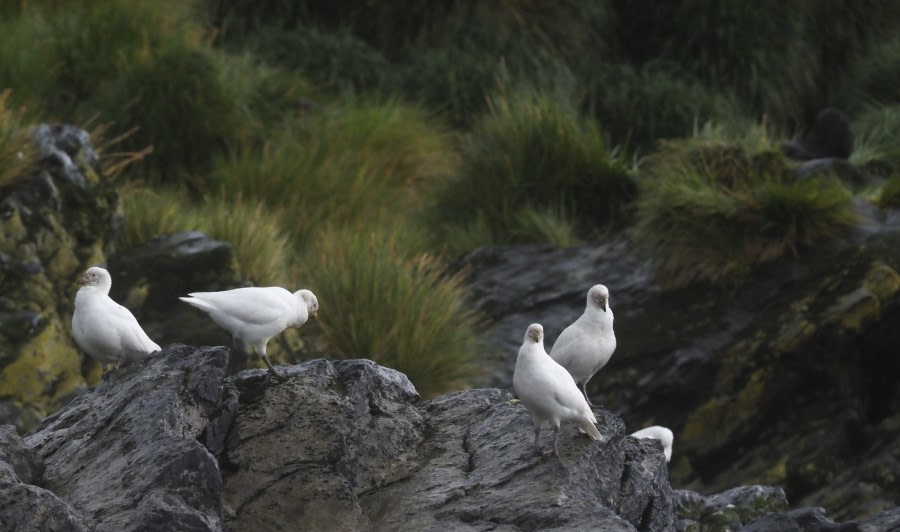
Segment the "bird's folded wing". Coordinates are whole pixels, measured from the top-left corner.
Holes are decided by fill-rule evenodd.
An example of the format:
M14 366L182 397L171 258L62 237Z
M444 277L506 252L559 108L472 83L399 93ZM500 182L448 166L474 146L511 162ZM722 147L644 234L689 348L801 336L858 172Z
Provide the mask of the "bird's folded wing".
M262 290L238 295L226 293L210 292L191 293L190 296L206 302L215 307L215 311L227 315L236 320L249 324L264 324L283 319L290 309L283 297L269 291Z

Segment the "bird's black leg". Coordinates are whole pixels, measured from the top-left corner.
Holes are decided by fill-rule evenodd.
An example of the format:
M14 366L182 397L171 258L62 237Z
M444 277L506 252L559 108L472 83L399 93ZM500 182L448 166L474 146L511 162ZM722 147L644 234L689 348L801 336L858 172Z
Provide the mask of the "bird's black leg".
M535 453L539 455L542 454L542 450L539 444L539 437L541 429L540 424L536 423L534 429L534 439L533 446Z

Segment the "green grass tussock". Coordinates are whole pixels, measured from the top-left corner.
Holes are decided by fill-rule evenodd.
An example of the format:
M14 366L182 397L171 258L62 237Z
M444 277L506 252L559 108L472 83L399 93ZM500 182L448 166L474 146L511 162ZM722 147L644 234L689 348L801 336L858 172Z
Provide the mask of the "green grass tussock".
M676 287L699 281L715 282L738 278L760 264L774 260L788 253L797 254L810 245L839 235L857 221L851 205L852 194L833 176L813 176L804 180L795 180L792 165L779 152L767 150L750 151L737 142L695 139L664 143L658 155L648 161L640 181L641 192L637 205L636 239L650 254L657 267L658 280L665 286Z
M310 284L322 303L319 325L330 356L342 358L367 358L405 373L423 396L429 397L464 386L466 381L476 374L475 358L479 351L478 329L479 319L469 305L461 274L448 274L436 259L427 255L410 256L399 242L398 231L374 228L370 231L324 230L317 239L314 253L306 258L304 267L313 280Z
M598 127L555 99L529 95L496 100L493 113L481 120L463 145L459 176L436 187L430 223L444 230L444 238L451 238L454 232L477 221L489 229L492 242L535 241L520 229L520 213L529 209L540 211L556 209L569 213L583 234L624 221L627 203L634 197L634 184L628 171L608 150ZM467 250L451 249L455 254Z
M421 109L393 102L372 103L354 102L332 114L314 116L273 133L272 138L260 148L246 146L217 158L209 182L210 192L228 198L238 197L253 198L289 209L293 218L292 232L299 243L327 220L334 223L363 225L389 217L404 217L416 205L419 192L431 181L453 171L456 153L446 131L433 123Z
M123 208L125 215L123 232L118 243L120 252L139 246L157 236L183 231L199 230L216 239L228 242L232 245L239 274L255 286L278 285L291 281L296 258L291 241L279 212L275 212L261 203L237 199L230 201L208 201L198 205L193 203L184 191L167 190L151 191L135 187L127 187L122 190Z
M850 162L870 173L886 177L900 172L900 125L900 103L894 105L879 107L871 107L866 110L855 123L856 139L853 153L850 158Z

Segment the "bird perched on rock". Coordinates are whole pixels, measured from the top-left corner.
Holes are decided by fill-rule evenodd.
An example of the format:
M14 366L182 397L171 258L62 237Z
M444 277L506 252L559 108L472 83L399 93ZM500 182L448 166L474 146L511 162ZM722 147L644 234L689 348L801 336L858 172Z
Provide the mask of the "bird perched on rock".
M640 439L653 439L660 440L663 447L665 457L667 462L670 462L672 453L673 438L673 434L671 430L662 426L655 425L640 430L633 433L629 436Z
M108 271L100 267L91 267L85 271L79 281L83 286L78 291L75 298L75 308L72 320L72 334L78 346L90 356L101 363L105 374L108 364L115 363L117 368L124 361L129 362L141 360L161 350L160 346L151 340L128 309L118 304L108 296L112 282Z
M231 333L236 342L240 340L253 346L272 374L278 378L282 377L269 360L266 354L266 347L269 340L289 327L300 327L307 321L309 316L316 318L319 306L317 298L311 291L303 289L293 293L281 287L247 287L217 292L195 292L179 299L207 313L217 324Z
M616 340L613 328L614 317L609 302L609 292L606 286L597 283L588 290L585 312L561 333L554 344L549 354L558 363L567 369L581 389L588 404L593 407L586 390L586 383L608 362L616 348Z
M554 440L554 453L558 456L558 438L561 421L573 421L595 441L602 438L595 425L597 421L593 413L570 374L546 353L543 343L544 332L541 324L531 324L526 331L523 343L519 350L513 377L513 385L517 395L532 416L534 427L534 448L537 453L542 452L538 443L542 423L548 420L555 433Z

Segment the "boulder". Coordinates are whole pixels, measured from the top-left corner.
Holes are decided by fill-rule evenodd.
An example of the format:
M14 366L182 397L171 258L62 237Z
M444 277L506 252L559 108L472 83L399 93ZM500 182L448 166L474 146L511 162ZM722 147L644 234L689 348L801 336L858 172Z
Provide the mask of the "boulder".
M95 529L107 530L222 530L224 521L221 494L221 476L215 454L221 450L226 433L237 408L237 395L225 379L229 351L221 348L193 348L177 344L167 346L160 354L110 372L92 392L81 395L68 405L47 418L24 441L42 457L45 468L39 484L76 509Z
M228 526L236 530L250 527L364 530L377 529L453 530L533 529L579 530L670 530L675 521L663 450L657 442L625 438L623 423L607 411L597 411L604 442L593 442L572 426L564 426L560 438L560 457L533 454L531 419L521 404L512 404L509 392L493 389L468 390L421 402L405 375L364 360L336 361L314 360L286 369L287 382L276 383L262 370L246 370L234 379L242 401L221 457ZM552 434L544 430L545 445Z

